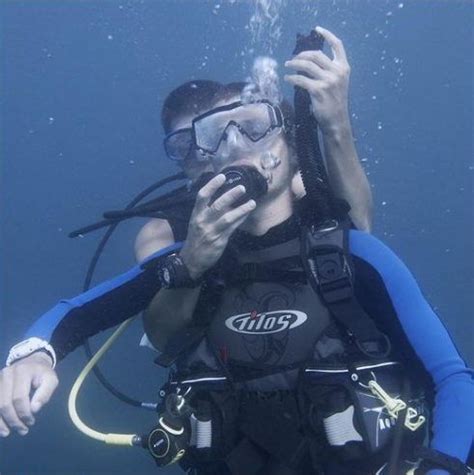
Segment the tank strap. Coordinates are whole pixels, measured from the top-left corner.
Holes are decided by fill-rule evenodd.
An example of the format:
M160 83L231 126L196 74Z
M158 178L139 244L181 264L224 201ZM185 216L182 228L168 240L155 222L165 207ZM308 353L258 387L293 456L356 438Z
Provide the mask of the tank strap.
M373 320L365 311L356 299L354 291L354 278L348 244L348 225L341 225L336 221L332 221L324 226L317 229L311 228L302 228L302 260L312 287L321 298L335 320L343 326L363 354L372 358L384 358L391 352L391 346L387 336L378 330Z

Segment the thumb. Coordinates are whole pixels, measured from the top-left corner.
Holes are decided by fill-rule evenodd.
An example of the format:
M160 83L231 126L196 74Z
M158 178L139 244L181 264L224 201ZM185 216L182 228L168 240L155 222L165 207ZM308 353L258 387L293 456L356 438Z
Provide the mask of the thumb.
M35 377L32 382L32 385L35 390L31 400L31 409L33 413L37 413L50 399L56 388L58 384L58 380L56 374L53 370L49 370L45 373L43 373Z

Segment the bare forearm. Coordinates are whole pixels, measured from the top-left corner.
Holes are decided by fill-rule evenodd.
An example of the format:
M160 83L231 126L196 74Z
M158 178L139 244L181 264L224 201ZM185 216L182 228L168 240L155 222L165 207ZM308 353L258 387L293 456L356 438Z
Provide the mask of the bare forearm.
M200 293L200 287L194 288L168 289L161 289L154 298L143 316L144 326L147 336L155 348L163 351L170 337L176 332L182 328L191 321Z
M325 159L328 172L328 177L332 188L338 197L346 200L351 207L350 216L357 228L366 231L371 231L373 207L372 195L369 182L359 160L352 135L352 130L348 119L342 123L344 124L323 133L323 139Z

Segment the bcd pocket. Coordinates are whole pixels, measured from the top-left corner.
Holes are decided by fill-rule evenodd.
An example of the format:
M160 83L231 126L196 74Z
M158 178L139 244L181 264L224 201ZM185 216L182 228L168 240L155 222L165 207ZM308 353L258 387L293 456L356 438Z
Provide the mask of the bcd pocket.
M427 406L423 390L411 383L409 394L402 394L406 375L400 362L386 361L376 364L358 365L351 368L343 367L314 367L305 369L305 390L312 408L312 425L314 429L325 434L327 443L336 455L346 460L354 460L384 452L389 448L394 436L395 426L399 417L404 426L403 442L404 446L421 444L426 434Z

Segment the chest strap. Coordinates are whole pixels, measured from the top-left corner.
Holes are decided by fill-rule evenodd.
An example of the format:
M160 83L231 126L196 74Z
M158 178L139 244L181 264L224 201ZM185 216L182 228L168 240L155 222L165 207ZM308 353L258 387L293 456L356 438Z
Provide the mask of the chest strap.
M250 262L239 265L226 275L226 282L229 284L237 284L250 281L257 282L297 283L304 284L308 282L306 274L302 268L301 260L299 256L293 256L275 261L269 264L254 262Z

